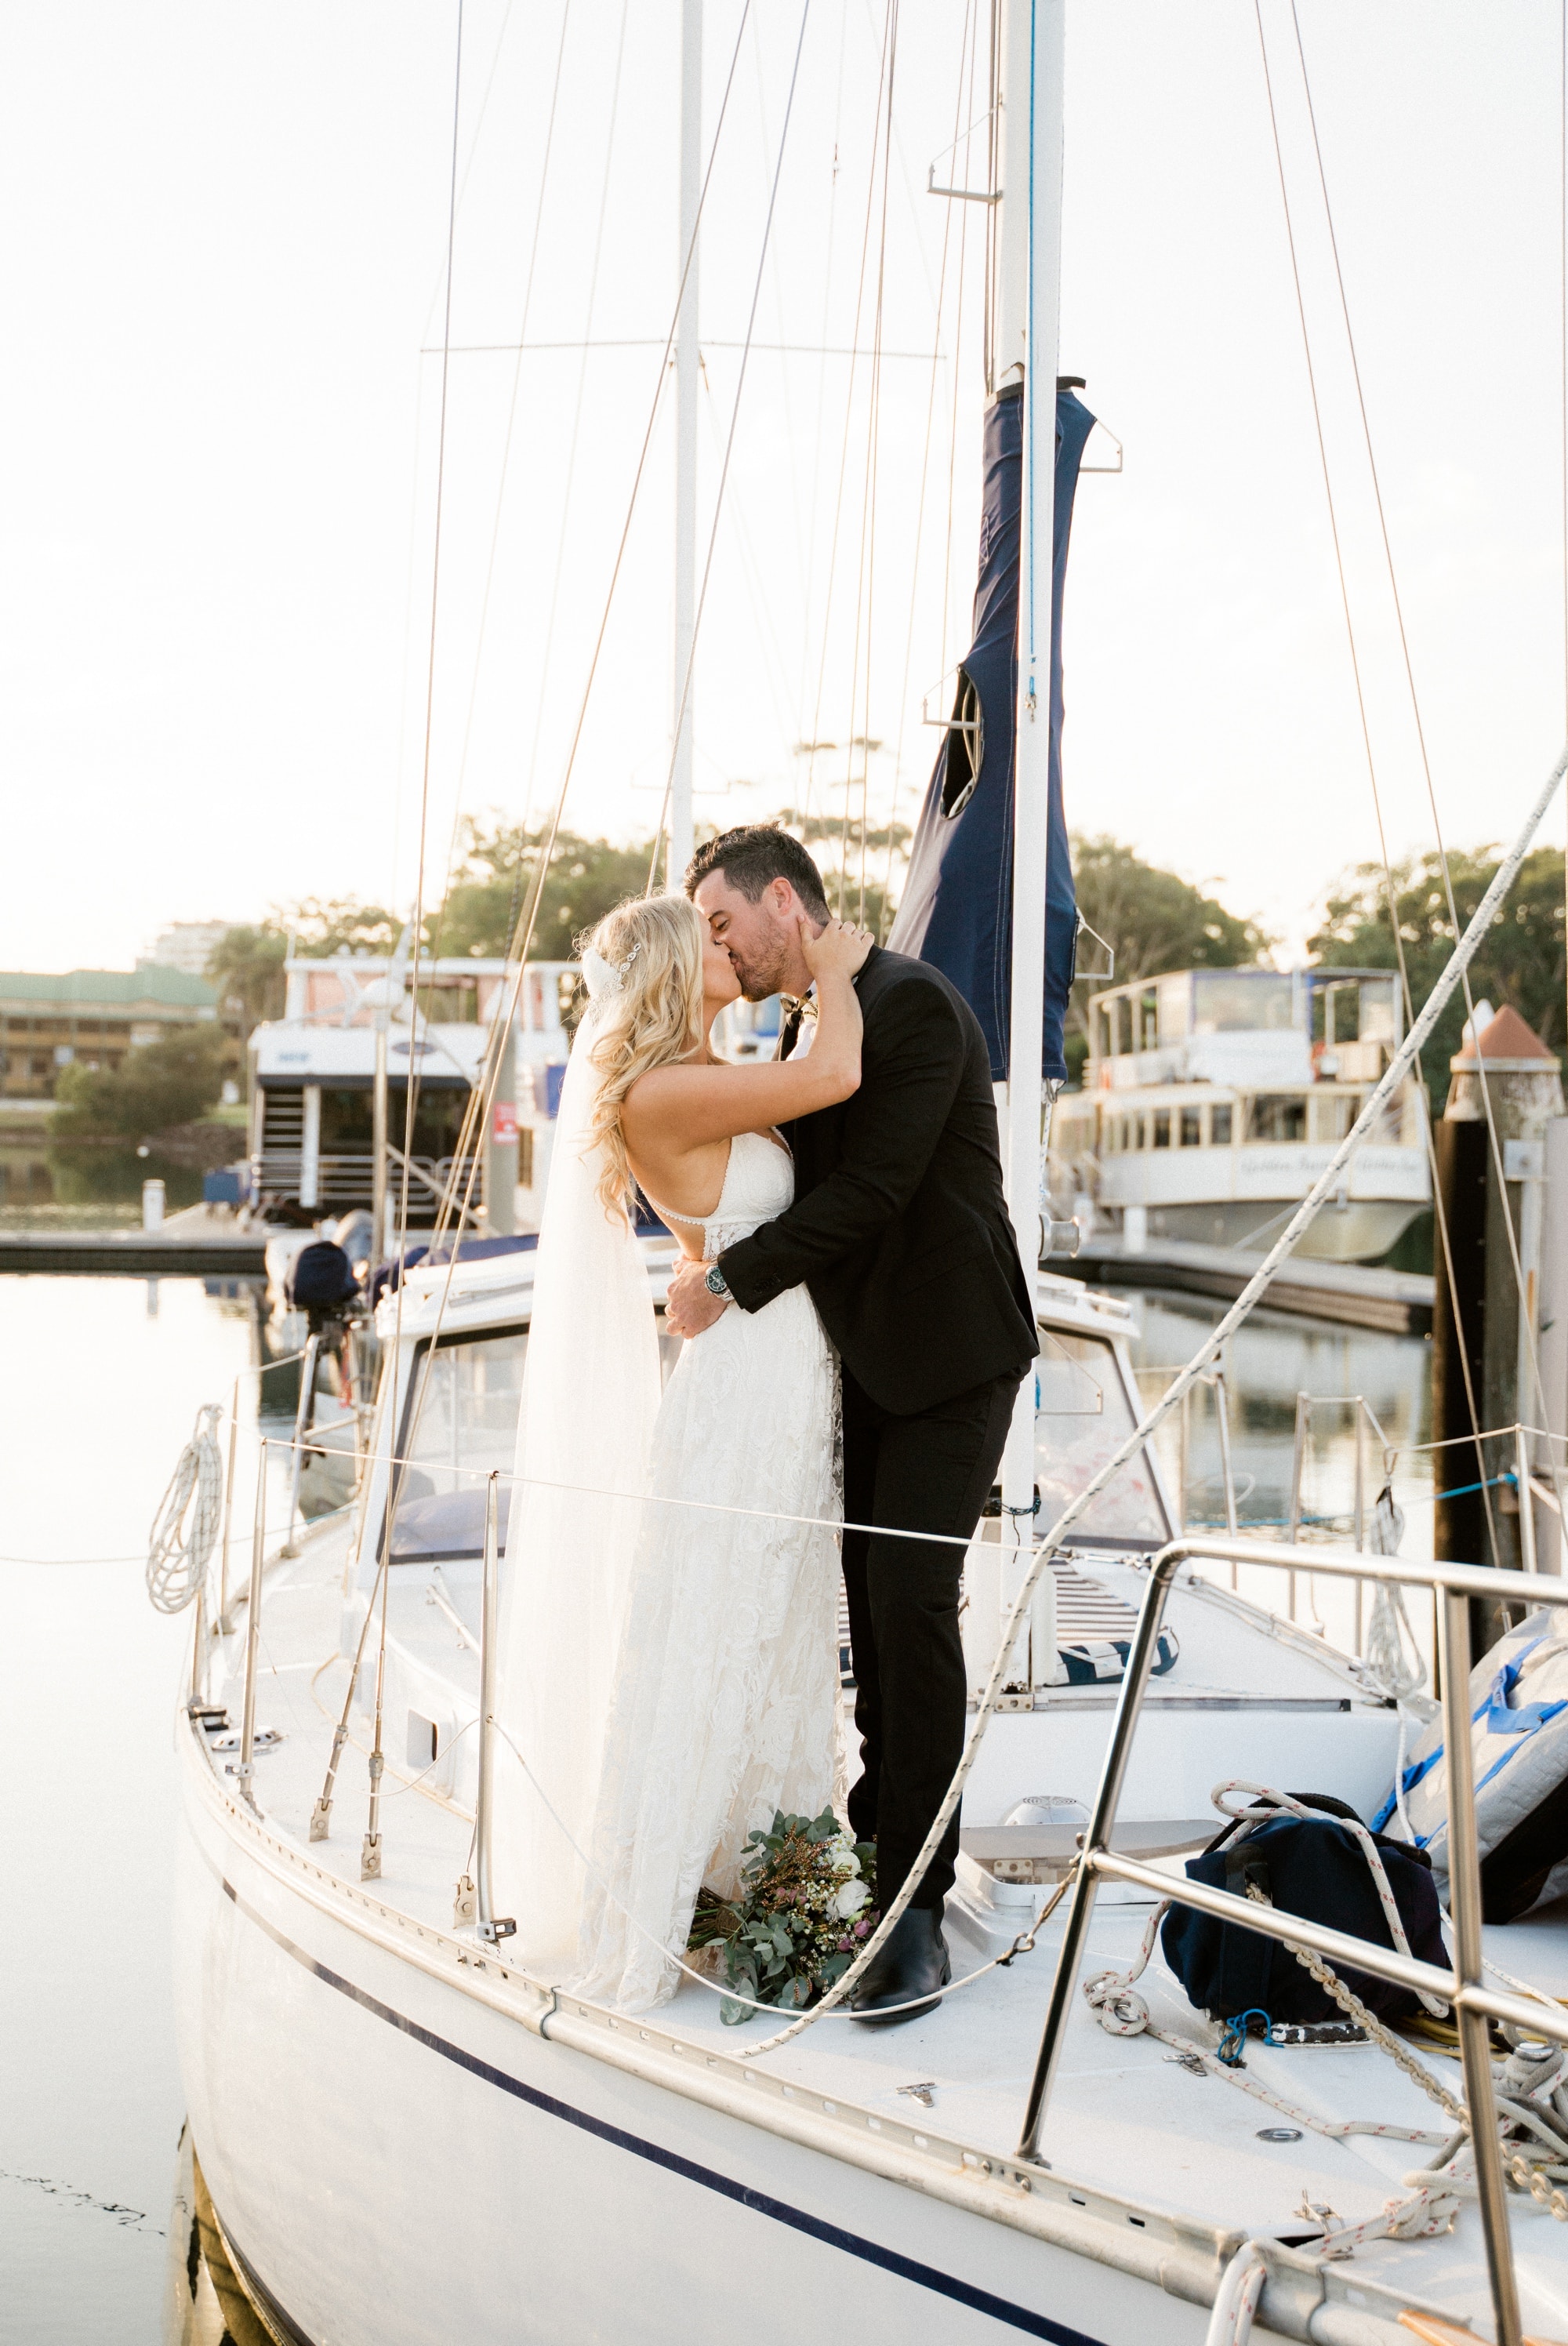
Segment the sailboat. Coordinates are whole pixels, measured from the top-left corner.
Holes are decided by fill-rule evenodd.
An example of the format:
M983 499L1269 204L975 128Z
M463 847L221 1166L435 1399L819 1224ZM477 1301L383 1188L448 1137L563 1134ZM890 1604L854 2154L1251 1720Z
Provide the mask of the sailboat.
M1481 2337L1489 2300L1502 2339L1568 2330L1568 2241L1549 2160L1512 2148L1515 2217L1498 2219L1498 2157L1459 2175L1456 2128L1402 2064L1353 2031L1304 2051L1268 2034L1226 2044L1152 1944L1158 1900L1193 1893L1182 1863L1219 1829L1215 1787L1327 1787L1360 1819L1378 1815L1405 1771L1410 1719L1375 1668L1236 1589L1237 1570L1414 1576L1391 1560L1184 1536L1139 1410L1124 1307L1042 1270L1036 1294L1042 1359L1010 1441L998 1502L965 1559L972 1709L958 1883L946 1909L956 1980L939 2012L869 2032L826 1999L788 2026L726 2025L715 1982L697 1974L657 2013L631 2018L586 2001L527 1959L527 1918L497 1911L487 1846L494 1770L506 1763L494 1703L494 1623L534 1259L516 1254L412 1268L378 1321L386 1357L360 1496L278 1552L260 1475L249 1586L221 1613L201 1605L181 1707L175 1999L199 2204L267 2334L309 2346L431 2346L450 2340L706 2340L744 2326L962 2346L1008 2332L1076 2346L1278 2335L1347 2346ZM970 984L996 1050L1011 1205L1027 1260L1042 1256L1043 1111L1061 1077L1060 1024L1074 926L1060 812L1057 549L1066 553L1062 460L1088 412L1056 375L1055 332L1064 56L1062 0L1002 0L995 68L997 336L985 453L993 479L978 625L917 842L904 944L975 957ZM1495 2136L1475 1947L1479 1912L1461 1792L1454 1792L1462 2071L1434 2052L1451 2108L1462 2089ZM1568 2016L1521 1990L1542 2031L1506 2081L1547 2134ZM1568 1928L1548 1916L1528 1929L1530 1970L1548 1998L1568 1988ZM980 945L951 916L983 849L1000 917ZM644 1242L656 1300L672 1256L657 1235Z

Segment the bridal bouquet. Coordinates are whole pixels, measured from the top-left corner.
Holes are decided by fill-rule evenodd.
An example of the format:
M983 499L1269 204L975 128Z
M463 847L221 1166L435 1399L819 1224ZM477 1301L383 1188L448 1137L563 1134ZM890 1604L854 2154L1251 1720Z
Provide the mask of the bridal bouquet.
M749 1834L739 1897L728 1902L705 1888L699 1892L688 1942L691 1950L720 1945L722 1975L734 1994L721 2003L720 2018L736 2025L752 2016L740 1996L785 2010L802 2010L840 1979L875 1923L875 1845L856 1842L829 1808L814 1820L776 1812L771 1830Z

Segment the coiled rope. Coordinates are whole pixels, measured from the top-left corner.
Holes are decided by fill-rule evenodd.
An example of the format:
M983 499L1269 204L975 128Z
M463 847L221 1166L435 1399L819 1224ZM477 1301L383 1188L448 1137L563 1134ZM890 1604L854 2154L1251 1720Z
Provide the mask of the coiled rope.
M183 1610L198 1594L219 1532L222 1508L223 1463L215 1428L225 1413L221 1404L208 1404L199 1412L192 1436L182 1452L150 1530L146 1577L149 1600L158 1612L172 1615Z

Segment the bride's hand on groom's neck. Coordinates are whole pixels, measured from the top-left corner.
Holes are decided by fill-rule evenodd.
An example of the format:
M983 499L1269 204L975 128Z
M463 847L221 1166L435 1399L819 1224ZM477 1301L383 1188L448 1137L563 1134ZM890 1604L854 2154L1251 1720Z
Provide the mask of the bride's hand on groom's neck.
M825 984L837 977L847 983L862 968L875 941L869 928L830 917L819 931L807 913L799 915L800 953L808 969L820 994Z

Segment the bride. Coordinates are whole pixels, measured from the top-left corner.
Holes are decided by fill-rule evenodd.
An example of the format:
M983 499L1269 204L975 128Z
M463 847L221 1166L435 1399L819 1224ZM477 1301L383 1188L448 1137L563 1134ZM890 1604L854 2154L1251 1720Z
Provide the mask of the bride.
M818 1022L810 1049L784 1062L736 1066L718 1059L708 1038L715 1018L741 991L731 963L689 901L669 896L625 903L598 924L583 959L591 997L564 1086L537 1263L503 1607L498 1721L522 1765L497 1775L496 1864L506 1903L516 1897L520 1953L576 1967L576 1992L635 2013L670 1995L699 1886L734 1895L748 1834L779 1810L814 1816L833 1796L838 1749L836 1363L808 1292L797 1286L753 1314L732 1308L682 1352L660 1401L652 1298L628 1214L637 1185L690 1258L709 1260L792 1202L793 1164L775 1126L850 1097L860 1083L860 1013L852 981L871 946L868 933L831 921L819 937L802 922L802 953L815 980Z

